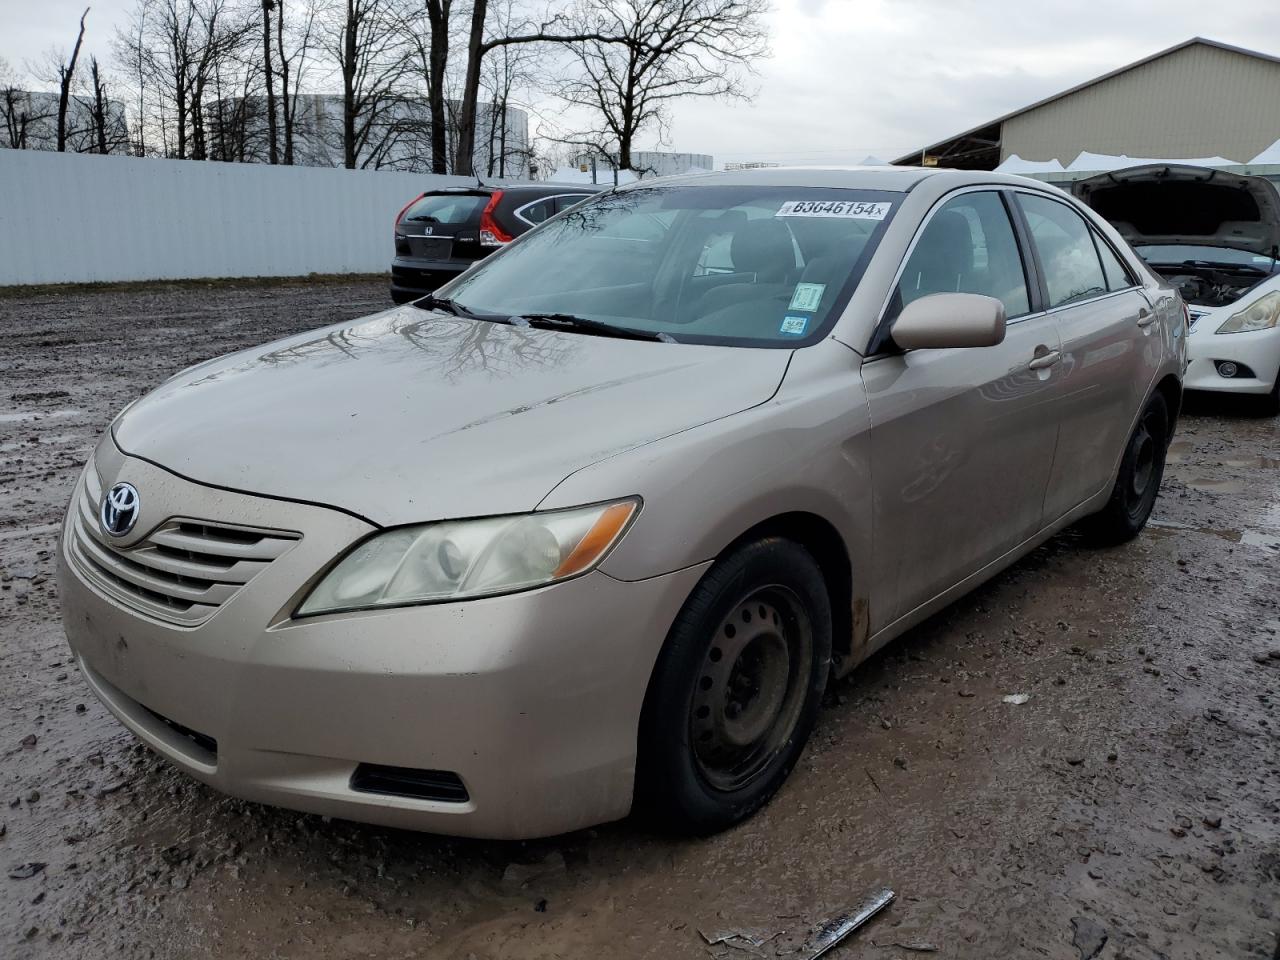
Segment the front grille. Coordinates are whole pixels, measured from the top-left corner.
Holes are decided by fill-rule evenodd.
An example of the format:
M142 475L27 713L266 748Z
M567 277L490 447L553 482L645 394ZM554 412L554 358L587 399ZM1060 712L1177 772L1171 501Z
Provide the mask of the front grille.
M102 492L95 468L90 466L71 520L70 553L81 572L104 592L160 619L192 627L204 621L272 562L300 540L300 534L174 517L164 522L137 544L124 548L112 543L99 527L98 513Z
M446 802L463 803L469 800L468 791L458 775L451 772L360 763L352 775L349 785L353 791Z

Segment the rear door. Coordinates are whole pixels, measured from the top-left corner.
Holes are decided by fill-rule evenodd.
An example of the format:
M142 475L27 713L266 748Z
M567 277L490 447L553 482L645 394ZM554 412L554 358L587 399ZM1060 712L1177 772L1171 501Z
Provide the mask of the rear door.
M1024 257L1010 213L1012 199L993 187L959 192L935 208L921 229L900 272L881 330L912 300L937 292L967 292L996 297L1004 303L1008 318L1004 343L989 347L897 351L891 344L876 357L877 344L862 368L872 419L875 557L868 572L874 579L873 629L878 629L919 607L1033 536L1043 525L1043 504L1058 435L1058 416L1054 402L1060 350L1056 322L1042 311L1033 262Z
M1160 352L1146 349L1146 342L1156 331L1154 312L1136 279L1110 244L1070 203L1042 194L1020 191L1016 195L1031 238L1048 308L1057 325L1062 344L1061 362L1057 365L1061 415L1058 444L1045 503L1046 521L1055 520L1109 485L1135 418L1157 369Z

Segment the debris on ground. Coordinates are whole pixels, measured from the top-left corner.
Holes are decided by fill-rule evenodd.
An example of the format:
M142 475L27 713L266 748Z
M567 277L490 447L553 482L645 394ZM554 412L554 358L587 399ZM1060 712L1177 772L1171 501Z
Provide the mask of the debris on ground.
M1077 949L1081 960L1092 960L1099 955L1109 938L1106 929L1094 921L1083 917L1075 917L1070 920L1073 930L1072 945Z
M771 929L760 927L729 928L706 930L698 929L698 933L707 944L709 953L718 960L730 960L743 954L792 960L816 960L839 944L893 901L896 893L886 887L872 892L854 907L813 924L798 942L790 928ZM779 940L771 951L765 948Z
M1022 693L1006 695L1002 699L1003 703L1014 705L1022 705L1029 701L1029 695Z

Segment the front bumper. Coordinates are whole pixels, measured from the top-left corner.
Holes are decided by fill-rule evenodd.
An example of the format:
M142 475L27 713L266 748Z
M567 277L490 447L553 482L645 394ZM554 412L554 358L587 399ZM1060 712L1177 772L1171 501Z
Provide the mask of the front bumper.
M1272 390L1280 371L1280 328L1245 333L1217 334L1213 331L1227 318L1223 315L1202 315L1188 339L1189 364L1184 380L1184 389L1247 394L1265 394ZM1230 361L1247 367L1255 373L1253 377L1223 377L1217 372L1218 361Z
M162 622L103 590L81 569L70 519L60 539L59 586L67 637L88 683L113 713L146 744L192 776L230 795L319 814L441 833L492 838L523 838L555 834L626 816L631 806L639 713L652 667L670 624L704 566L637 582L621 582L599 572L548 588L491 599L293 620L287 615L328 561L371 528L337 511L212 490L116 452L107 440L100 448L97 468L106 485L125 478L155 504L153 517L216 515L221 522L238 523L269 513L272 525L302 532L297 543L195 628ZM359 763L451 772L465 784L468 800L451 802L352 790L352 776Z

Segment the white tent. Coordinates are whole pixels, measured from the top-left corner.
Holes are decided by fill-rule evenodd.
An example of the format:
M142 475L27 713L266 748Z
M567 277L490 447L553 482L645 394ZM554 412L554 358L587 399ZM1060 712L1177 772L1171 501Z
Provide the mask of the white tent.
M1027 173L1038 173L1063 172L1064 168L1057 158L1046 161L1023 160L1018 154L1013 154L996 167L996 171L1018 174Z
M1098 154L1082 151L1067 167L1067 171L1109 171L1154 164L1178 164L1207 167L1217 167L1239 165L1237 161L1218 156L1206 158L1133 158L1123 155L1110 155Z
M1277 141L1264 150L1250 161L1250 165L1259 165L1280 164L1280 140Z

